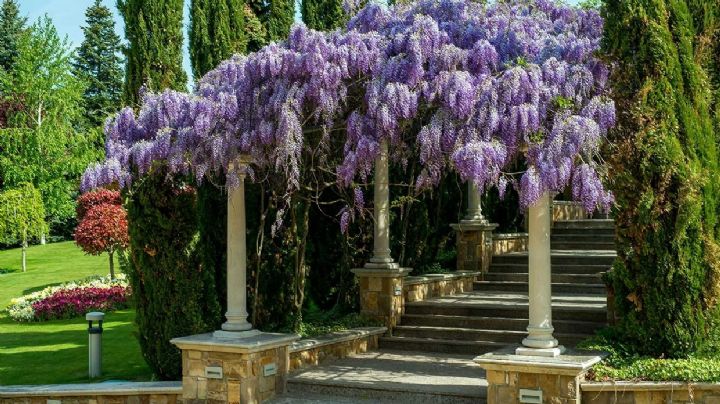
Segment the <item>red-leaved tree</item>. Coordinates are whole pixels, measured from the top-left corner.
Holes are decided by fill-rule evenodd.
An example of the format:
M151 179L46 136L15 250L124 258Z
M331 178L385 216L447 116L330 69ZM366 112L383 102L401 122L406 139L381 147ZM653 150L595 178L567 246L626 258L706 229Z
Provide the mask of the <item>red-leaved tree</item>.
M108 252L111 279L115 279L114 266L114 253L119 250L127 248L129 243L127 213L121 205L119 192L102 189L97 191L86 193L79 198L77 211L79 223L74 234L76 244L85 252L92 255L99 255Z

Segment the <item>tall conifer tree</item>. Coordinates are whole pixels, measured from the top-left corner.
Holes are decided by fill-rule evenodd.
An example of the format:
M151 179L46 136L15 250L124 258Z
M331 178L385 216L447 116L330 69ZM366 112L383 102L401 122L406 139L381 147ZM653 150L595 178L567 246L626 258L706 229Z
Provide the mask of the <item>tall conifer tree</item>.
M613 276L618 308L622 314L620 326L626 341L634 341L641 352L655 356L684 357L702 349L718 329L718 300L720 296L720 256L718 215L720 207L720 182L717 147L720 134L714 130L710 110L714 102L708 72L715 68L708 40L717 32L718 5L696 0L606 0L604 13L606 18L604 45L607 56L617 64L614 76L614 95L620 112L618 126L611 135L614 146L609 159L611 182L619 207L616 216L619 255Z
M332 30L343 25L346 20L342 5L342 0L302 0L301 7L303 22L310 28L325 31Z
M115 26L112 15L109 9L101 4L101 0L95 0L95 3L86 10L86 20L87 26L83 27L84 39L77 52L74 64L75 73L84 80L87 86L84 93L85 108L89 123L94 126L98 126L102 124L106 116L120 107L122 92L122 72L120 52L120 38L115 32Z
M145 85L149 90L157 91L167 88L182 90L186 89L187 83L187 76L182 67L183 25L183 0L118 0L117 5L125 24L125 32L128 45L126 52L126 76L124 88L124 96L126 103L137 104L139 97L139 89Z
M11 70L13 64L18 52L18 42L19 36L22 32L26 23L26 18L20 17L18 5L14 0L4 0L0 9L0 67L7 71Z

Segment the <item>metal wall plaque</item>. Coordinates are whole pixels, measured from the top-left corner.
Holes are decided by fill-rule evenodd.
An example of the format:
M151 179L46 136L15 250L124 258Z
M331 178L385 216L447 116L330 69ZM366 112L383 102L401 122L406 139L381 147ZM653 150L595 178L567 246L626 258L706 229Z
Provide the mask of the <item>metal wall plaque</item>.
M521 403L538 404L542 404L542 390L538 389L537 390L533 389L520 389L519 394L519 402Z
M222 367L215 367L209 366L205 368L205 377L209 379L222 379L223 377L223 371Z
M277 372L277 368L275 363L272 363L264 365L263 370L263 375L267 377L267 376L271 376L276 374Z

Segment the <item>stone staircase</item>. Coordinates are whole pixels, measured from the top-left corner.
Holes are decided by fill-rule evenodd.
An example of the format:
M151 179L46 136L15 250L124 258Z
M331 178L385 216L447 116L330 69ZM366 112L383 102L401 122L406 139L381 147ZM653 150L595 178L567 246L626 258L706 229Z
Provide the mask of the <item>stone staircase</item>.
M400 325L395 328L392 336L380 338L380 347L385 349L478 355L511 344L518 344L526 334L528 322L528 254L523 252L495 256L488 272L483 279L475 282L473 291L469 293L408 303ZM606 292L600 276L610 268L615 258L613 221L606 218L555 222L552 233L552 279L554 336L565 346L572 346L591 335L606 324Z

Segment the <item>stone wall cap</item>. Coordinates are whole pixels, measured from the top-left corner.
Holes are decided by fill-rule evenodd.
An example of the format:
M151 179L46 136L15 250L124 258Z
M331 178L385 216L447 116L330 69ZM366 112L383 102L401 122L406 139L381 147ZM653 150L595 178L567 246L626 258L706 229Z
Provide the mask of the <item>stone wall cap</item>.
M290 345L289 352L293 353L343 342L350 341L370 336L383 334L387 331L387 327L360 327L331 333L312 338L302 339L294 342Z
M182 350L214 351L221 352L252 353L265 350L289 345L301 337L295 334L267 333L263 332L256 335L244 338L232 339L215 337L213 333L200 334L184 337L175 338L169 341Z
M182 383L179 381L168 381L164 382L113 382L70 384L32 385L0 386L0 398L25 397L49 397L90 396L103 395L107 396L120 395L161 394L182 394Z
M487 370L499 370L516 371L532 373L545 373L552 371L563 374L578 374L585 371L595 364L601 361L608 354L601 352L568 350L563 354L557 357L523 356L514 353L517 346L511 346L500 350L482 355L475 358L474 362Z
M452 273L442 274L427 274L419 276L410 276L405 279L404 283L407 287L407 285L425 284L432 283L437 281L446 280L451 280L464 278L469 277L476 277L482 274L482 272L476 271L456 271Z
M406 277L412 270L412 268L399 268L395 269L373 268L355 268L350 271L359 277L400 277Z
M491 231L496 229L499 225L497 223L481 222L463 222L459 223L454 223L449 225L455 230L462 232L462 231L485 230Z
M642 382L620 381L610 382L585 382L580 385L582 391L593 391L597 392L606 391L616 391L620 392L629 391L661 391L684 390L690 389L695 390L705 390L720 391L720 383L698 383L676 382L656 382L648 381Z
M496 233L492 235L494 240L510 239L525 238L526 238L530 235L527 233Z

